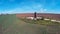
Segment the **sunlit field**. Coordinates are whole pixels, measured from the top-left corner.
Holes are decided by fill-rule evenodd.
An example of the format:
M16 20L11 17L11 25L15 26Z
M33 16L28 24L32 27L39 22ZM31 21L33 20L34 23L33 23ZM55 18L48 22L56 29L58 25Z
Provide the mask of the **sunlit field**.
M9 15L0 15L0 24L2 24L0 28L2 28L0 30L1 30L0 34L56 34L60 34L60 23L57 22L57 23L49 21L41 20L31 20L25 19L17 18L15 14L9 14L11 15L7 14ZM1 32L2 32L3 33L1 33Z
M60 25L60 23L58 22L53 22L50 20L39 20L41 19L37 20L33 20L24 18L25 19L18 18L20 19L27 23L34 24L46 25Z

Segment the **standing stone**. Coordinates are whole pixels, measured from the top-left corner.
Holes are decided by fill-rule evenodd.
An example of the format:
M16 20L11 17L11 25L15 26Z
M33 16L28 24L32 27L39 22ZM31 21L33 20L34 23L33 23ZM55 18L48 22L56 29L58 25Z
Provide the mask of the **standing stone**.
M36 13L36 11L34 14L34 20L37 20L36 16L37 18Z

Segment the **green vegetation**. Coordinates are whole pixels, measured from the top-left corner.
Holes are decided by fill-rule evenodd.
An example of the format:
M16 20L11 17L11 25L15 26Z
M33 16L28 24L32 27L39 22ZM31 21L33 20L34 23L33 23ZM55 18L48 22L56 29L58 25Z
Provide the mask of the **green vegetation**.
M0 16L0 24L2 24L2 26L3 34L53 34L59 33L60 34L58 31L60 31L60 27L59 23L55 23L50 21L40 20L34 20L22 19L20 17L20 19L16 17L15 13L14 15L10 14L11 15L4 15ZM55 26L55 24L56 24L56 25ZM46 25L47 25L47 26L46 27ZM53 33L51 33L51 32L52 32Z
M35 24L46 25L60 25L60 23L56 22L52 22L49 20L45 21L47 20L36 20L24 19L20 19L26 22L27 23Z
M16 16L11 14L9 15L1 15L0 18L0 24L3 24L1 25L3 29L4 30L5 30L15 22L15 20Z

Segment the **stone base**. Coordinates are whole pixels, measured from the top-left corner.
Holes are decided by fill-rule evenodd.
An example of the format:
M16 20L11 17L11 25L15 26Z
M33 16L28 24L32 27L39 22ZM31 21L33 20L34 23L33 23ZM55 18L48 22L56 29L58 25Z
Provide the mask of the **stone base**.
M37 20L37 18L34 18L34 20Z

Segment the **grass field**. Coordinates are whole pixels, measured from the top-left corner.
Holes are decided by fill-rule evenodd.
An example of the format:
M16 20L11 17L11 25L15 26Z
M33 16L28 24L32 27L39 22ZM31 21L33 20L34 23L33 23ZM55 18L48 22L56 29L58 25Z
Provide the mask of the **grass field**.
M46 21L44 21L45 23L41 24L43 21L41 22L41 21L31 21L31 20L29 21L29 20L26 20L26 21L25 20L19 19L16 16L15 14L12 15L11 13L10 15L2 15L2 16L0 16L0 34L60 34L60 26L59 23L56 23L55 24L54 23L51 25L48 24L48 25L46 25ZM44 26L43 24L45 24ZM30 23L32 23L30 24ZM28 23L29 22L29 23ZM36 23L35 22L36 22ZM41 22L41 23L40 22ZM35 24L34 24L35 23Z
M20 19L27 23L34 24L46 25L60 25L60 23L58 22L53 22L49 20L35 20L25 19L27 18L23 19L19 18Z

